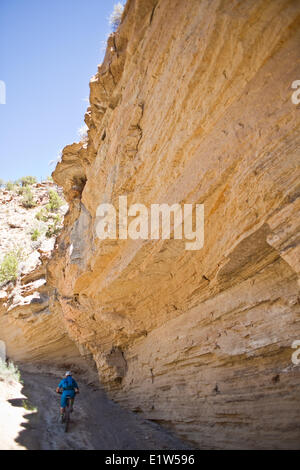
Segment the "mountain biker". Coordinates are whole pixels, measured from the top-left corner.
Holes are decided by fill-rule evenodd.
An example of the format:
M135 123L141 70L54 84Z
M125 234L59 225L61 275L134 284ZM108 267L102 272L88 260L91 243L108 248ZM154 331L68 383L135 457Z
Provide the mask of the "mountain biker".
M65 374L65 378L61 380L56 390L57 393L62 393L61 402L61 415L63 415L65 411L65 409L67 405L67 398L70 397L71 399L71 412L73 411L73 407L76 393L79 393L79 388L77 382L73 379L71 371L67 371Z

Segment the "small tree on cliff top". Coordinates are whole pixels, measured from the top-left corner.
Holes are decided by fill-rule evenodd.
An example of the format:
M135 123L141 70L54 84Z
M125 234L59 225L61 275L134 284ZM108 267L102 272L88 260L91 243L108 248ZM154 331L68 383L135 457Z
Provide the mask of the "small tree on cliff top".
M85 124L78 129L78 134L80 138L81 141L83 141L87 140L88 136L88 126Z
M21 184L23 187L35 184L37 183L37 181L36 177L32 176L27 176L23 177L19 180Z
M114 9L109 19L109 23L112 28L113 31L116 31L119 26L121 22L122 14L123 14L124 6L123 4L119 2L119 3L114 6Z

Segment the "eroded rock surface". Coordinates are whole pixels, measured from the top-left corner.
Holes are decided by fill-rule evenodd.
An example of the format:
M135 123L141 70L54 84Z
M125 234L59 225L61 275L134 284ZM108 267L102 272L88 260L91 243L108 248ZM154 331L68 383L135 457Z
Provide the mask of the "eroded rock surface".
M299 368L291 362L293 340L300 337L298 276L299 272L299 107L291 102L291 83L299 77L300 6L298 1L183 1L131 0L127 3L120 29L110 37L104 61L91 81L90 107L87 112L88 141L66 147L54 175L56 182L64 187L70 210L56 257L49 270L70 336L92 353L98 367L100 379L112 396L125 406L173 429L178 435L203 448L299 448L300 430ZM203 203L205 207L205 244L202 250L188 252L181 240L134 240L101 241L95 237L96 211L99 204L109 201L117 207L119 195L127 195L129 204L137 202L149 206L154 203Z
M66 147L54 174L55 181L63 187L70 208L53 257L47 267L48 288L53 290L50 321L61 320L60 326L85 354L91 354L97 365L100 379L111 396L123 405L173 430L180 437L202 448L299 448L300 392L299 367L291 362L293 340L300 339L299 264L299 176L300 120L299 107L291 102L291 83L300 77L300 3L295 0L200 1L164 0L128 0L119 30L110 36L104 61L91 81L90 106L84 119L89 128L87 140ZM149 206L154 203L202 203L205 208L205 244L200 251L185 251L185 240L98 240L95 231L97 206L106 201L117 206L120 195L127 195L129 205L136 202Z
M298 279L299 269L299 108L291 102L291 83L299 76L300 6L296 1L199 2L132 0L127 3L120 28L109 40L105 60L91 81L90 107L86 115L89 141L67 147L54 174L55 180L64 187L71 209L55 260L50 269L52 281L58 288L58 298L70 336L93 354L102 383L119 402L175 430L179 435L203 448L299 448L299 368L291 363L292 341L300 336ZM95 237L96 209L103 201L117 205L119 195L126 195L129 203L203 203L205 207L205 244L203 250L187 252L181 240L137 241L101 241Z

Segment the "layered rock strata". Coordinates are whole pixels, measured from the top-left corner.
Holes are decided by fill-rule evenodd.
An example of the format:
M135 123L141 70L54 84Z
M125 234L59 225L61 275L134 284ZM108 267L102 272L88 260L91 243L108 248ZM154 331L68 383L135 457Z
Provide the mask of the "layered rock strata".
M92 355L97 365L100 379L113 398L128 407L170 428L181 437L202 448L300 448L300 395L299 367L291 361L293 340L300 339L299 266L299 175L300 121L299 106L291 102L292 83L300 77L300 3L294 0L222 0L128 0L119 30L110 36L104 61L91 81L90 106L84 119L89 129L87 140L66 147L54 174L55 181L62 186L70 207L54 256L47 268L48 281L55 294L52 312L60 317L71 339ZM96 233L97 207L102 203L118 204L118 197L128 196L128 204L180 203L205 204L205 241L202 250L186 251L184 240L99 240Z

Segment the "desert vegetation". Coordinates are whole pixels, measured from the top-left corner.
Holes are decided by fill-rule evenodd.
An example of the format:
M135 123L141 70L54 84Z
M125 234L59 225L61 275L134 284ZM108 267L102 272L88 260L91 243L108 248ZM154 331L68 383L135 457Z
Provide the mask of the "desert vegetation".
M17 366L12 362L7 362L0 359L0 381L4 382L11 381L21 382L21 377L20 372Z
M15 181L2 182L2 187L0 194L3 206L2 212L9 227L14 230L8 238L4 230L1 236L2 242L0 265L0 285L5 285L10 282L15 283L20 275L22 275L22 269L26 266L27 260L31 253L38 249L49 240L57 237L63 226L63 218L66 204L50 177L45 181L37 185L37 179L31 176L27 176ZM18 248L22 246L22 251Z
M29 186L37 183L37 178L33 176L26 176L19 179L18 183L19 184L24 187L25 186Z
M41 235L41 233L39 229L38 228L34 228L36 229L33 229L31 236L31 240L33 241L37 241L38 239Z
M38 183L37 177L33 176L25 176L18 179L19 180L12 181L10 180L6 181L1 178L0 179L0 188L4 189L3 188L7 191L12 191L16 192L20 194L28 187L32 186ZM52 177L48 176L47 179L48 182L53 182Z
M0 284L3 284L12 281L16 281L16 280L18 276L18 271L19 263L22 258L22 253L21 249L18 249L11 251L5 255L3 260L0 266Z
M54 212L58 211L61 206L63 205L63 201L62 199L55 190L50 190L49 193L49 202L46 207L46 208L50 213L50 211Z
M22 203L23 207L28 208L32 208L36 206L37 204L35 200L34 201L34 196L29 186L25 186L25 191L23 192L23 196Z

